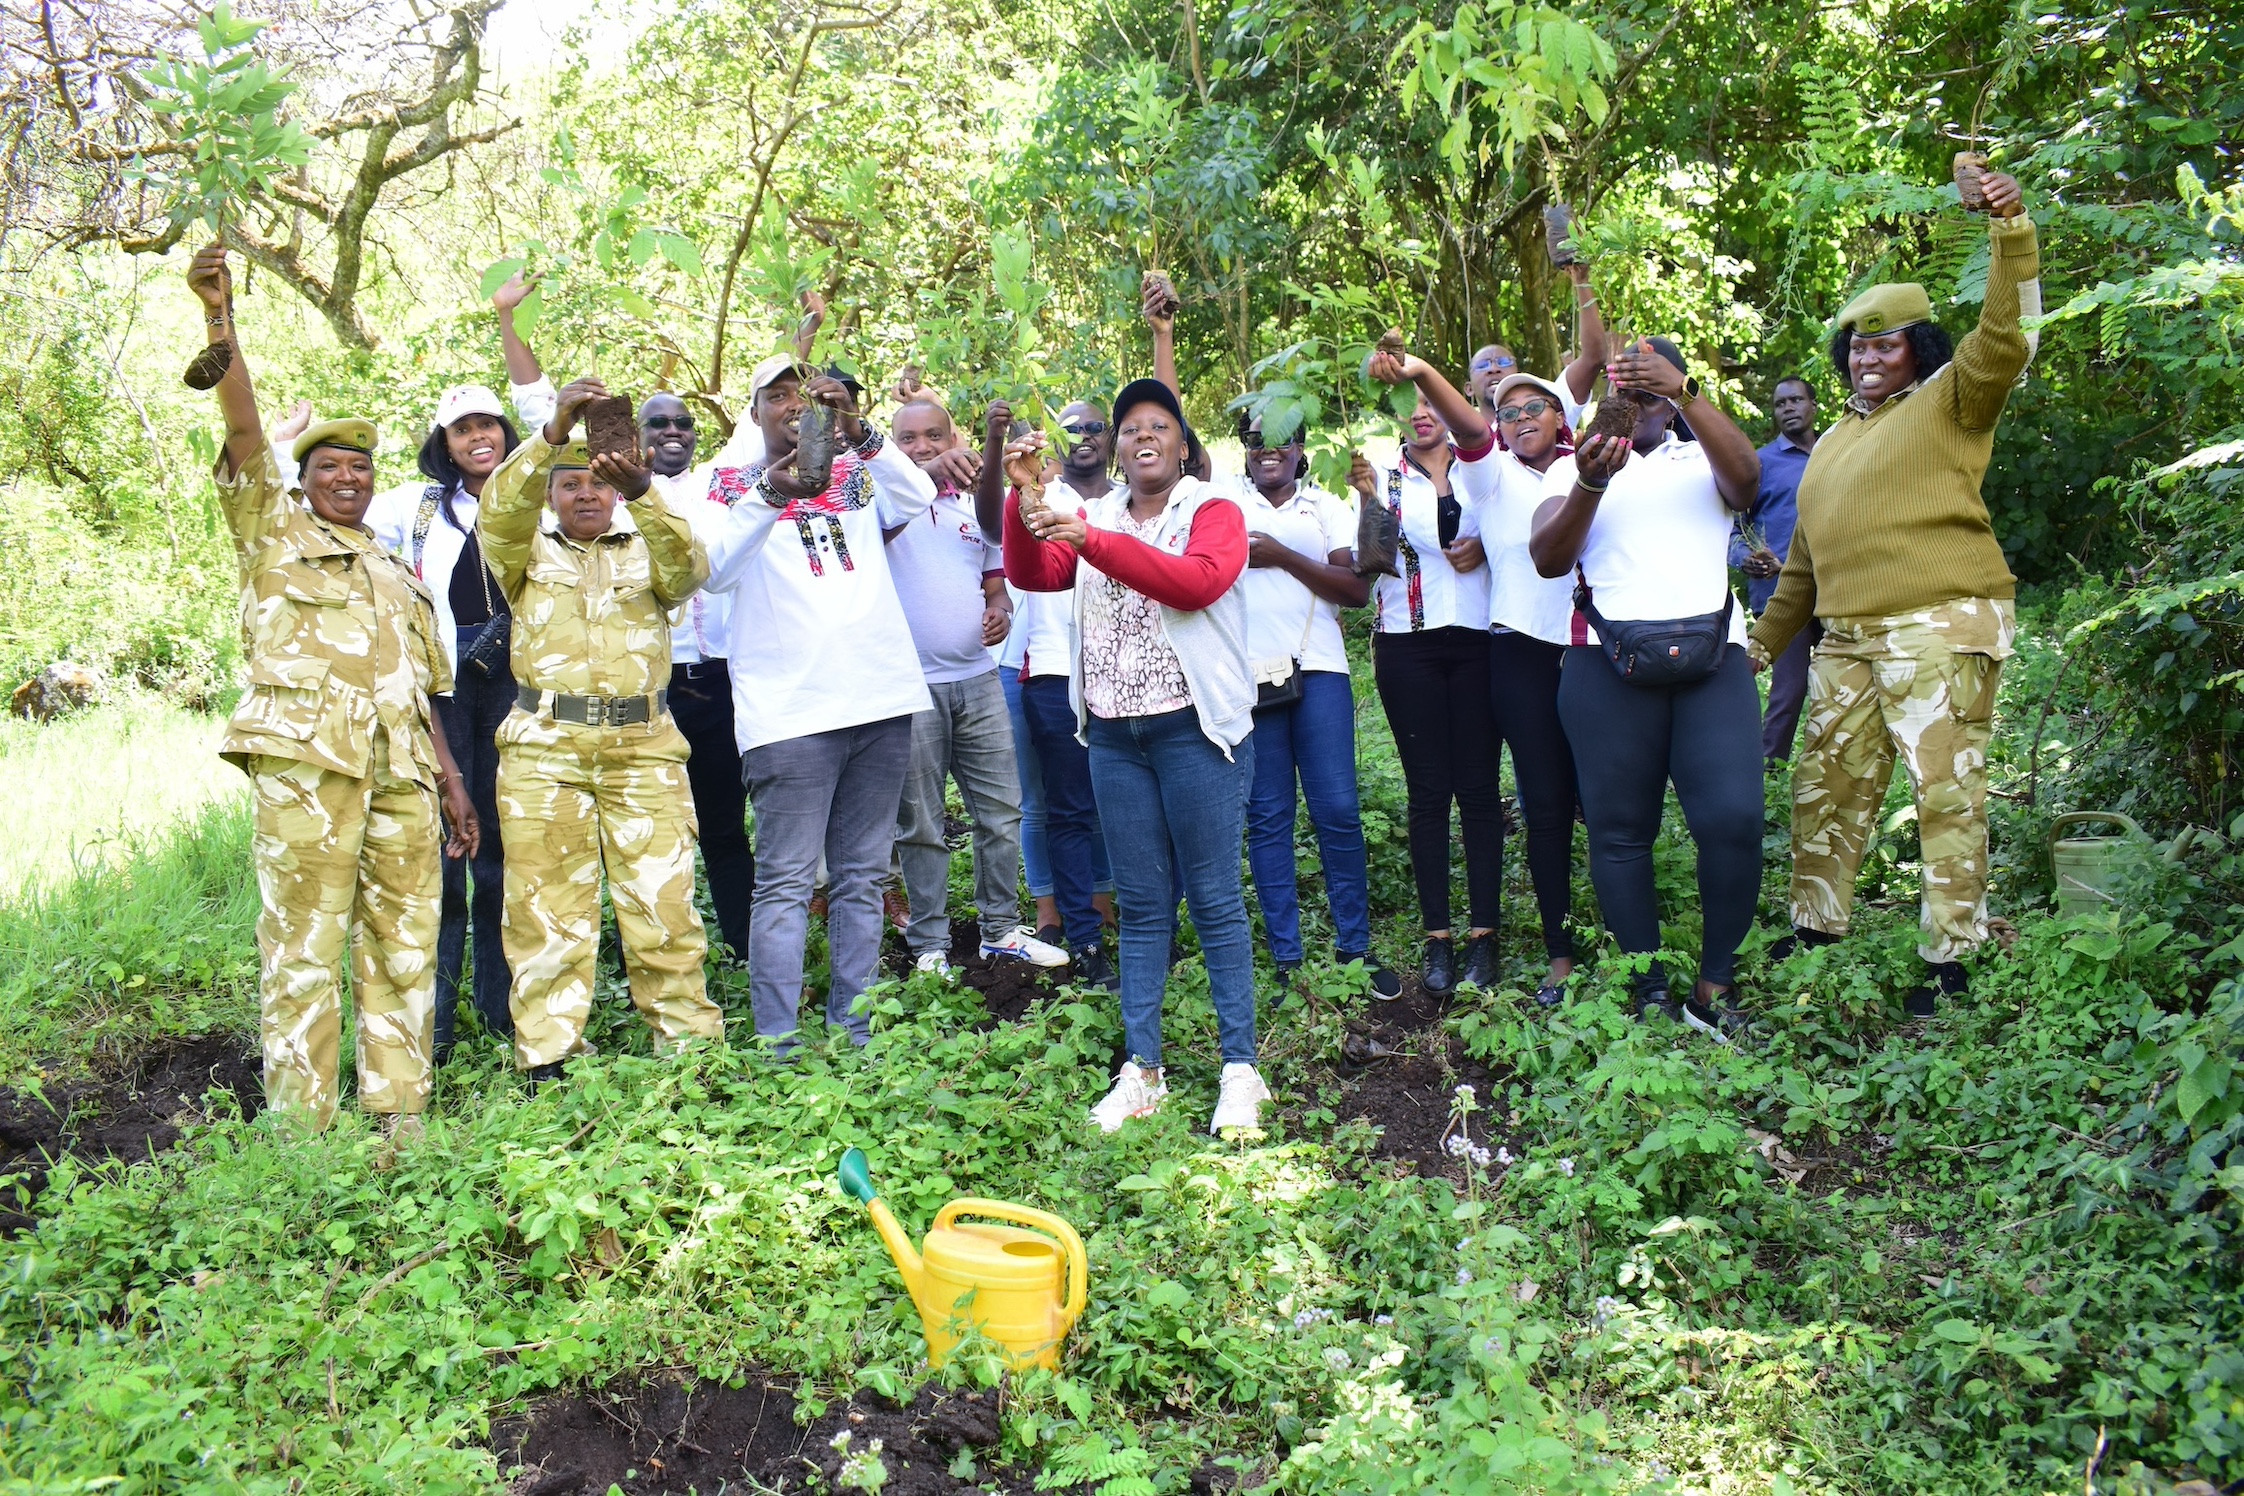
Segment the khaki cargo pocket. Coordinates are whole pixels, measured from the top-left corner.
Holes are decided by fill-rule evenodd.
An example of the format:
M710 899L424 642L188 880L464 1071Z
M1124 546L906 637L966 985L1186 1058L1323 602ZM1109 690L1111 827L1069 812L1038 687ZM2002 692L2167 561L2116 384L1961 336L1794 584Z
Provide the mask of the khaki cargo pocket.
M248 689L233 719L238 727L303 741L316 737L326 712L325 685L330 669L329 661L314 657L283 658L259 661L248 672Z
M1981 724L1991 721L1998 692L2002 660L1975 650L1958 650L1949 655L1946 672L1951 716L1959 722Z

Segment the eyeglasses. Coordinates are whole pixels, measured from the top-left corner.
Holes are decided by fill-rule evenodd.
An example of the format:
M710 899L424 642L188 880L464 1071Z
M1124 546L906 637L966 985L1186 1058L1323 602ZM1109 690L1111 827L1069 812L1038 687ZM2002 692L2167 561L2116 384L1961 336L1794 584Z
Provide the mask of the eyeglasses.
M1509 370L1517 367L1517 358L1506 356L1500 356L1489 360L1476 362L1473 367L1477 370Z
M1513 424L1520 420L1537 418L1556 408L1552 401L1541 397L1535 397L1519 404L1501 407L1495 413L1500 424Z
M1104 433L1109 429L1105 421L1087 421L1073 424L1063 424L1060 429L1069 435L1080 439L1097 436Z
M1249 451L1257 451L1283 449L1297 444L1298 437L1282 442L1268 442L1259 428L1247 428L1241 430L1239 434L1243 447Z
M683 414L675 417L660 415L647 416L642 423L649 430L673 429L684 432L691 432L695 430L695 421L689 414Z

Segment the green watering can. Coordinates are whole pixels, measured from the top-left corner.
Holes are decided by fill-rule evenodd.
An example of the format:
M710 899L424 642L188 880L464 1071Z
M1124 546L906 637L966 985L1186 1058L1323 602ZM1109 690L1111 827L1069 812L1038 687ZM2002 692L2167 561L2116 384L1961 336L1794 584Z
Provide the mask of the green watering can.
M2079 811L2057 816L2048 830L2048 849L2056 880L2056 910L2064 918L2119 906L2126 881L2148 868L2156 856L2155 844L2133 819L2119 812ZM2165 862L2178 862L2197 834L2194 828L2184 828L2164 857ZM2065 836L2070 828L2099 825L2117 828L2118 835Z

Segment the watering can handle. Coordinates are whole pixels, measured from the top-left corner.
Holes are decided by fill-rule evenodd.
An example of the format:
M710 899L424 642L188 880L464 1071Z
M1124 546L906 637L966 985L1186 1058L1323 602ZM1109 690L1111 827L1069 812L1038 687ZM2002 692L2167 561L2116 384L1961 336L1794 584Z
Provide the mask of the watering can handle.
M930 1230L940 1230L952 1224L961 1215L971 1215L1023 1225L1052 1236L1061 1244L1068 1262L1069 1280L1063 1316L1071 1324L1078 1318L1087 1301L1088 1268L1085 1250L1077 1232L1067 1221L1051 1213L1006 1202L964 1196L946 1203L936 1215Z
M2127 815L2115 812L2089 810L2071 812L2060 815L2053 820L2045 837L2052 847L2063 831L2074 826L2086 824L2099 824L2116 825L2131 839L2146 839L2139 825Z

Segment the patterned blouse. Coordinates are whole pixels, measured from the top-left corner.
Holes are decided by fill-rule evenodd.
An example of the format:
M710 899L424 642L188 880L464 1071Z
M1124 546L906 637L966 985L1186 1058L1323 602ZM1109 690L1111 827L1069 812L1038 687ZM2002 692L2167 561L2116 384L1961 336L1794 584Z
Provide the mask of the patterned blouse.
M1164 633L1159 602L1086 566L1079 584L1084 589L1082 690L1089 714L1106 719L1157 715L1193 705L1181 663ZM1124 508L1119 531L1143 540L1157 528L1163 516L1158 514L1141 524Z

